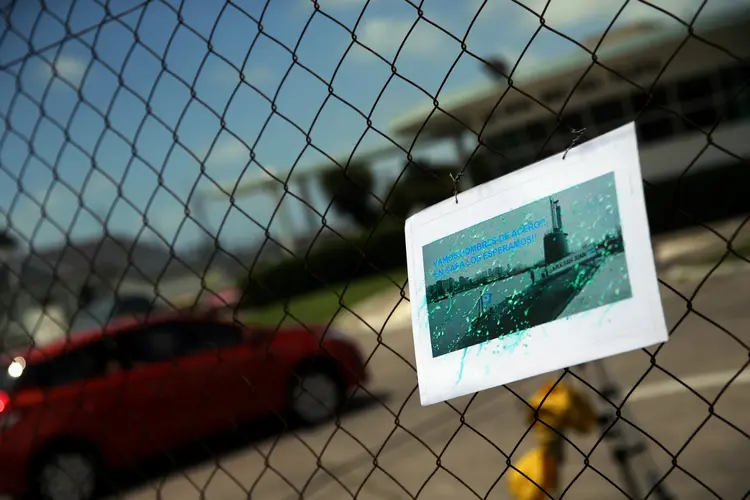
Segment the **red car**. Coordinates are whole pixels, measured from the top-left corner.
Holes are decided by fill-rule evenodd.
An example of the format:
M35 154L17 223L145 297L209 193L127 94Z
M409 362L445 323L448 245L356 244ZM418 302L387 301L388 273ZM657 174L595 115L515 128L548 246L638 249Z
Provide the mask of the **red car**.
M193 439L272 412L289 412L306 423L317 423L332 417L346 399L347 392L366 382L367 375L360 352L352 342L338 332L304 328L273 330L240 326L215 319L198 319L172 315L146 321L122 320L97 331L79 334L69 341L0 359L0 496L32 493L33 497L55 499L70 498L89 499L96 496L106 471L133 465L139 460Z

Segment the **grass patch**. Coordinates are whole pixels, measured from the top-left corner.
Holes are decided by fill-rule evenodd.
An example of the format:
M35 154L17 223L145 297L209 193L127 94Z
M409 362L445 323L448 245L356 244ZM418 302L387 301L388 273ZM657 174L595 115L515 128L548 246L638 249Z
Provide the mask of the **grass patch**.
M351 308L356 304L390 288L396 291L396 287L383 273L352 281L341 298L341 294L347 283L339 283L324 289L290 299L287 308L294 318L285 313L285 302L281 302L253 310L249 310L241 314L242 321L258 325L278 325L283 319L284 323L295 323L297 320L307 325L320 324L327 324L340 309L340 302ZM404 269L385 272L387 276L400 285L405 284L408 272Z

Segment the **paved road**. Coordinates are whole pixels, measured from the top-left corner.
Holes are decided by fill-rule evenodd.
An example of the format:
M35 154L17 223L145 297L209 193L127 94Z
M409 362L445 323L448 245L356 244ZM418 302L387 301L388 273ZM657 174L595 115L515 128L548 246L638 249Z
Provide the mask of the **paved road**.
M369 391L383 400L343 417L339 427L331 425L283 434L265 434L261 428L252 428L257 438L249 440L234 439L244 446L217 459L180 470L162 481L151 481L129 489L128 499L161 498L182 500L203 498L227 500L249 498L292 500L304 489L304 498L332 500L342 498L397 499L414 497L451 500L474 497L462 481L483 498L508 498L503 481L492 488L506 464L505 455L513 453L514 459L532 445L531 437L522 438L526 429L516 394L526 397L541 384L542 377L479 393L475 398L466 397L444 404L421 408L417 395L412 340L409 330L387 330L379 345L375 336L360 338L364 349L374 354L370 363L375 377ZM651 356L642 350L608 359L607 368L627 390L649 372L627 406L641 428L653 438L650 450L661 471L669 470L673 461L679 466L670 473L667 483L680 500L715 498L741 499L750 489L750 367L719 397L721 386L748 363L750 336L750 272L711 278L693 301L693 311L686 315L686 301L663 286L662 294L669 326L679 325L668 343L659 349L653 365ZM604 443L591 452L596 437L571 437L578 448L591 456L587 468L580 452L570 446L561 480L570 487L565 497L585 500L626 498L602 476L621 484ZM704 399L718 399L710 413L708 403L675 383L666 372L689 382ZM681 293L690 294L696 283L681 285ZM464 425L458 412L465 411Z

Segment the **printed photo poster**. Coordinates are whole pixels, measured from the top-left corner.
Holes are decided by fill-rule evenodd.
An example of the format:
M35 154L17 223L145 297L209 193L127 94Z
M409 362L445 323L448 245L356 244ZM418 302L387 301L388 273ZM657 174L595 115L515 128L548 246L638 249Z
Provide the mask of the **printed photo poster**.
M421 403L427 405L545 373L664 342L669 338L659 292L646 212L634 123L630 124L574 148L562 160L562 153L467 191L424 210L406 220L406 238L413 330Z

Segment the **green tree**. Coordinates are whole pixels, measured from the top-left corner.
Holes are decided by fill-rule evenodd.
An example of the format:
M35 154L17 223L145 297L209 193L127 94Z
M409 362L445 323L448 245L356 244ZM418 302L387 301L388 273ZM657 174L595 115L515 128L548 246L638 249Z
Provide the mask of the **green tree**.
M5 230L0 230L0 251L7 252L11 252L15 251L19 247L19 243L16 237L11 234L7 229L3 229Z
M371 228L379 219L381 212L372 196L375 180L369 166L364 164L350 164L348 168L344 170L337 166L331 168L323 172L321 176L321 185L327 196L332 199L333 208L339 213L348 217L359 226L364 229Z
M408 162L403 173L394 186L387 204L388 211L401 218L406 218L413 210L432 205L450 197L453 193L453 183L450 175L457 176L461 170L458 165L434 165L422 160L414 162Z
M476 186L490 181L500 176L501 172L500 168L496 165L493 166L491 162L490 155L482 152L477 152L468 162L466 170L466 173L471 182L472 186Z

